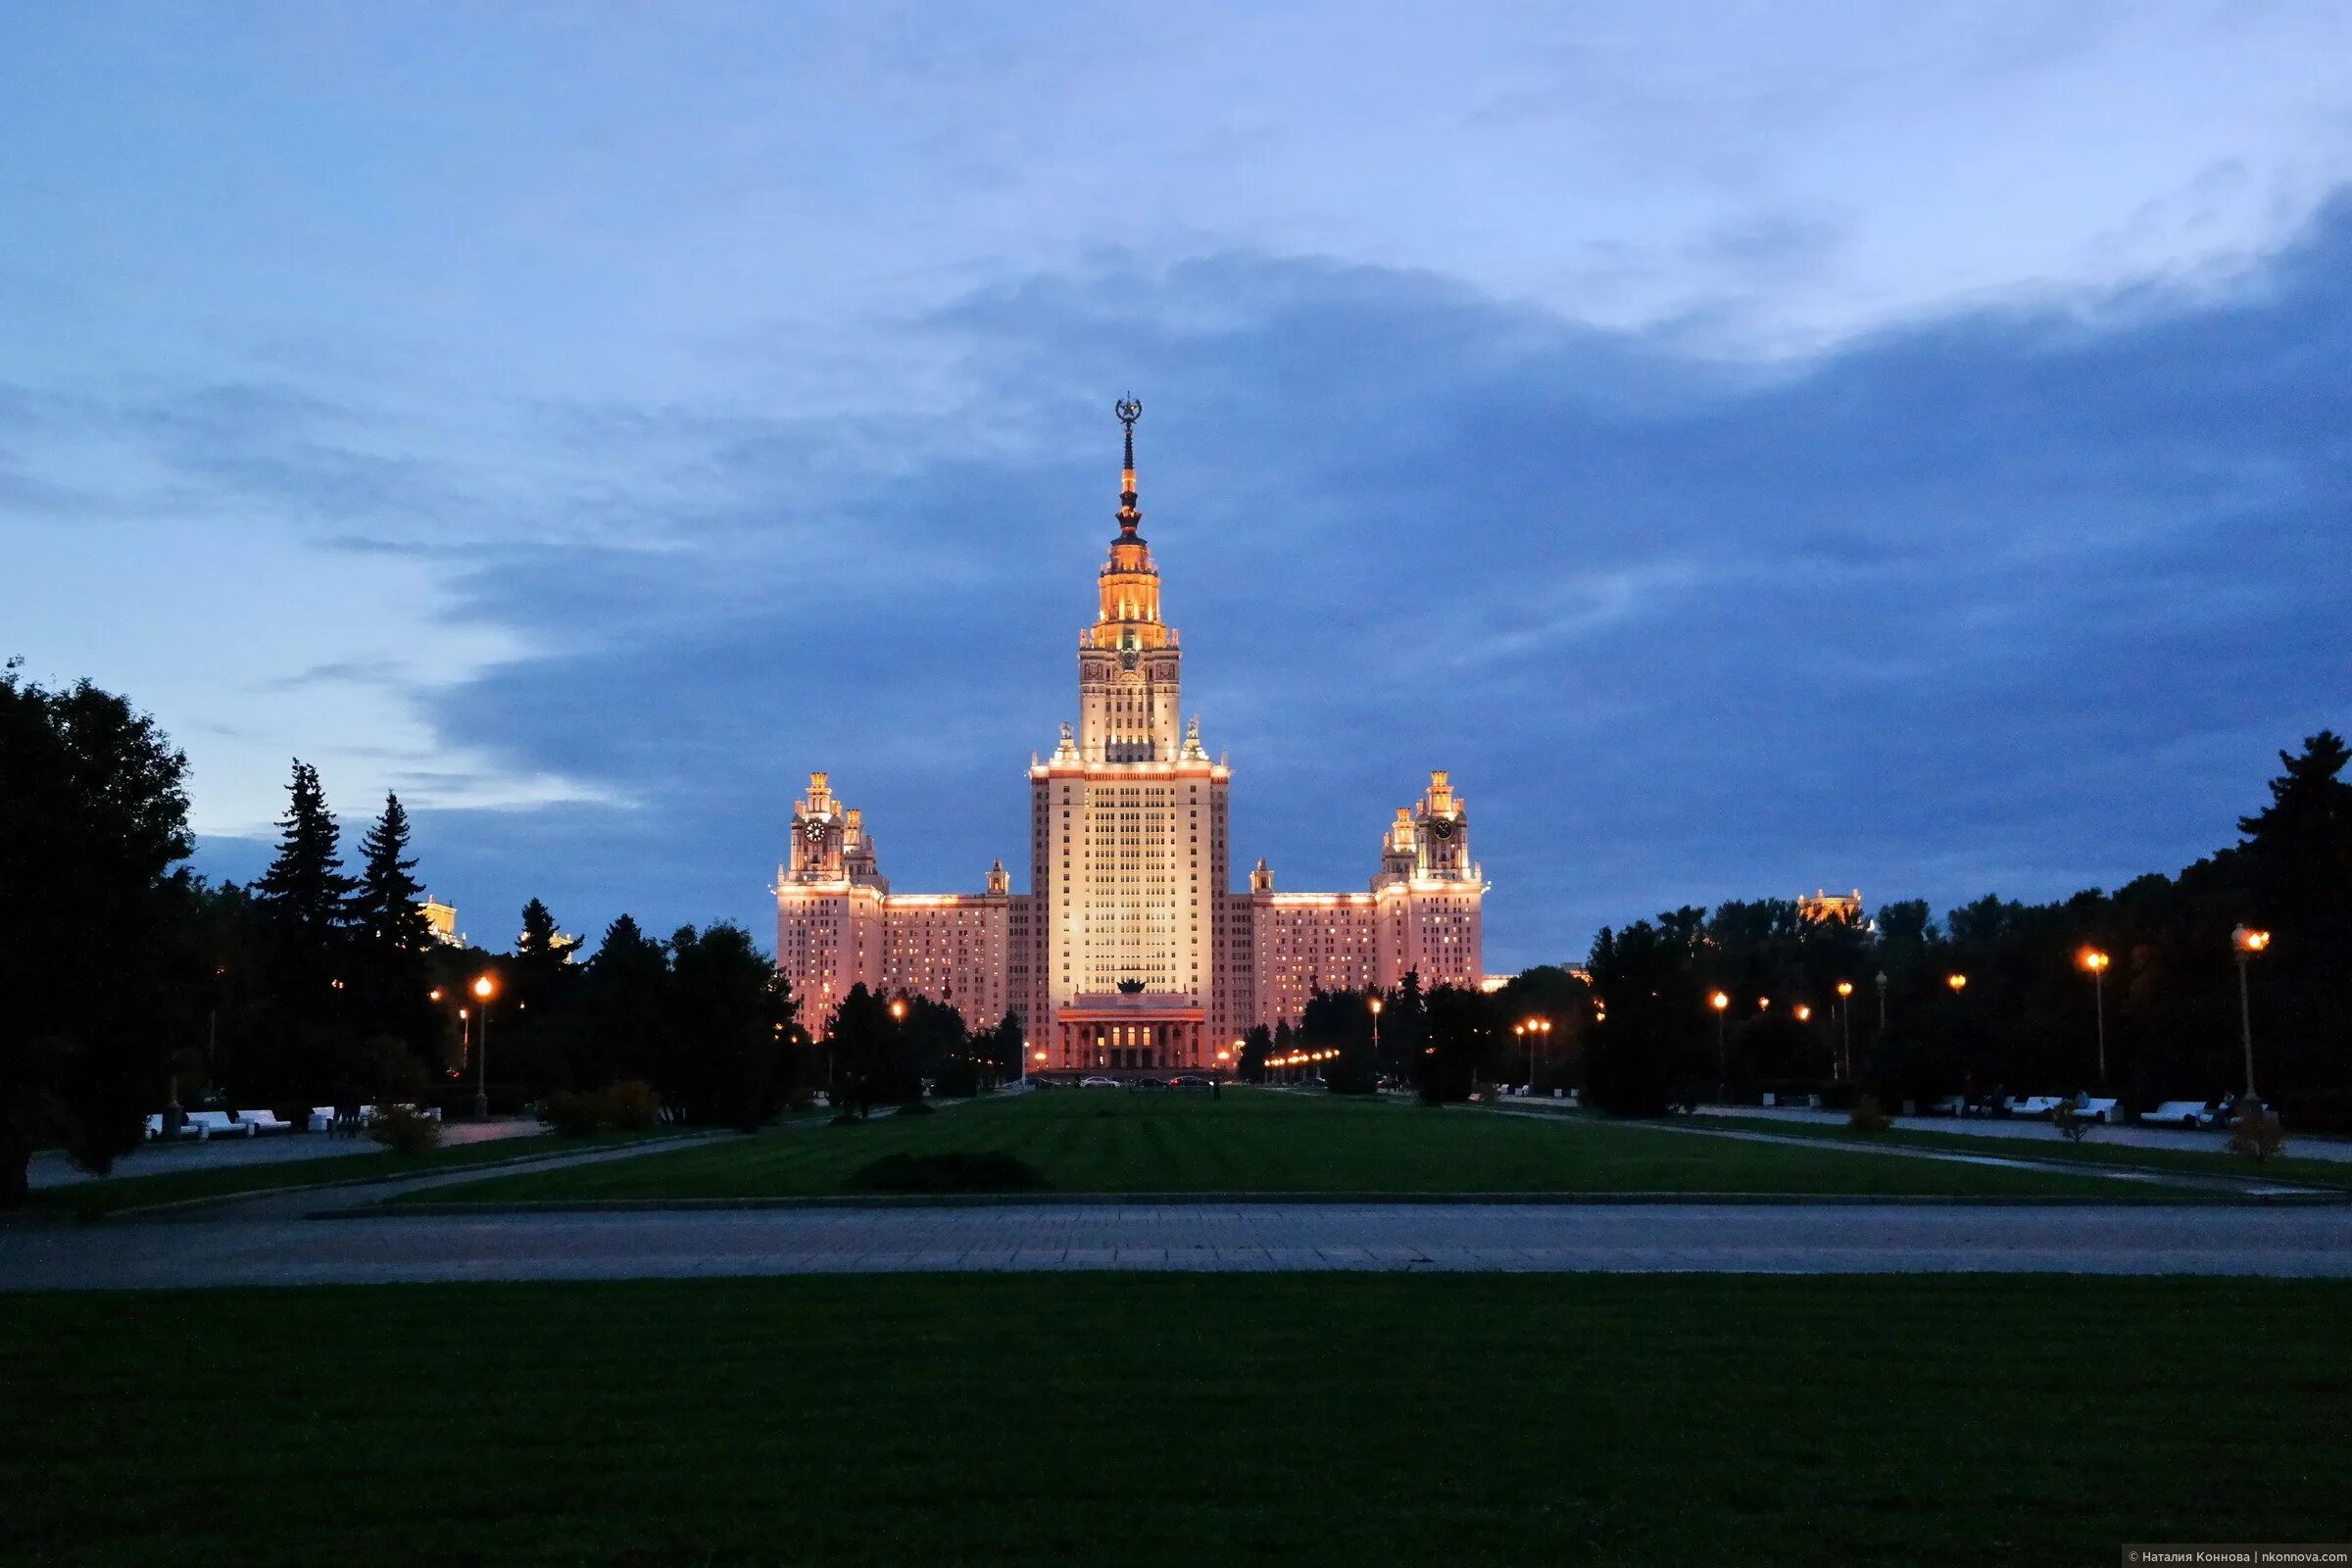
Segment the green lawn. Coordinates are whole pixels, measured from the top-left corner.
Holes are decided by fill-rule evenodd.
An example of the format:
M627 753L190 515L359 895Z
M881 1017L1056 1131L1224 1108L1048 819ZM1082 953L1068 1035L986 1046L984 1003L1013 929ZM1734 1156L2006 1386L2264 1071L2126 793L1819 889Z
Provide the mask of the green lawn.
M2343 1354L2346 1283L2021 1277L917 1275L777 1280L353 1288L12 1297L0 1316L0 1556L32 1564L1572 1564L2111 1565L2122 1541L2339 1540L2352 1509L2352 1373Z
M153 1204L271 1190L423 1174L642 1141L663 1134L603 1133L573 1140L536 1134L438 1149L408 1156L380 1151L330 1156L142 1175L121 1173L138 1167L136 1158L118 1165L116 1175L63 1187L44 1189L33 1194L34 1206L94 1217Z
M857 1168L886 1153L930 1151L1007 1152L1041 1171L1050 1191L1072 1193L1502 1193L1537 1192L2146 1197L2148 1192L2107 1180L1716 1140L1636 1126L1588 1123L1565 1127L1452 1108L1236 1089L1213 1101L1205 1095L1059 1090L975 1102L935 1115L725 1140L596 1166L519 1172L416 1196L422 1202L821 1196L845 1193Z
M1900 1126L1882 1134L1861 1134L1839 1125L1777 1119L1766 1113L1748 1117L1711 1115L1691 1118L1690 1124L1702 1128L1714 1125L1830 1141L2040 1158L2088 1166L2172 1173L2259 1178L2296 1184L2352 1190L2352 1163L2287 1155L2277 1156L2259 1166L2224 1151L2222 1133L2185 1134L2180 1149L2149 1149L2103 1143L2096 1128L2079 1145L2055 1138L2017 1137L2001 1138Z

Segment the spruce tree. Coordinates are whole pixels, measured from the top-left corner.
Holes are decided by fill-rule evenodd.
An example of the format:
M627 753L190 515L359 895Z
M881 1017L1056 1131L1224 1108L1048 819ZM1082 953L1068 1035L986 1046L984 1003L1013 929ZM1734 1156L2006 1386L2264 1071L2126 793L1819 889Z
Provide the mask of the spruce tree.
M281 822L280 846L274 861L254 885L257 905L272 945L279 990L308 994L329 984L351 923L351 900L359 882L343 873L337 823L328 809L316 768L296 759L293 763L289 808Z
M429 983L426 964L435 940L420 905L424 890L414 874L416 860L407 855L410 833L408 814L395 794L387 794L383 812L362 841L365 864L349 906L352 927L351 977L363 1034L387 1033L431 1057L437 1029L426 996Z
M396 794L387 793L383 812L363 839L364 866L350 908L357 937L370 952L417 958L420 973L422 956L431 950L434 938L421 906L425 887L413 875L417 861L407 855L410 838L410 819Z

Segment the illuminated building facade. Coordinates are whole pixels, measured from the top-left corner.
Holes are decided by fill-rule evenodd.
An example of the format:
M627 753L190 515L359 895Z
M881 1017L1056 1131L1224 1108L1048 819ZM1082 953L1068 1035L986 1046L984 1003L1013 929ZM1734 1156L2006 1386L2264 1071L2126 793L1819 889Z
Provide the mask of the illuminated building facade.
M976 1028L1013 1011L1021 1017L1034 1070L1058 1075L1219 1070L1230 1065L1232 1045L1252 1026L1297 1020L1313 991L1388 987L1416 972L1424 986L1481 982L1483 874L1470 855L1467 809L1444 771L1382 833L1379 869L1364 893L1278 893L1261 858L1245 893L1231 890L1227 762L1203 749L1198 717L1182 717L1179 634L1161 616L1159 573L1140 529L1133 434L1141 404L1120 403L1126 442L1117 531L1098 578L1098 616L1079 636L1079 708L1049 756L1032 758L1028 893L1013 894L1001 859L978 894L893 894L859 811L842 804L821 772L794 807L790 858L779 869L777 957L814 1033L853 986L927 996L956 1005Z

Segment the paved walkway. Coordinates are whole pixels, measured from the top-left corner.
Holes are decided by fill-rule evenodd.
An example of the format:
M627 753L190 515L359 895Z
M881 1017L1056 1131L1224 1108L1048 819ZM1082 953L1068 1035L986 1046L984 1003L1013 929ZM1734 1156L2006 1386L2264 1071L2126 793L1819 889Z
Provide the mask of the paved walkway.
M2255 1174L2171 1172L2034 1156L2030 1150L2019 1153L1989 1147L1983 1152L1930 1149L1907 1145L1825 1139L1728 1124L1708 1125L1688 1119L1641 1122L1645 1130L1694 1137L1784 1146L1870 1158L1890 1157L2032 1171L2132 1185L2251 1197L2323 1196L2336 1190L2288 1183ZM1483 1108L1490 1114L1550 1120L1568 1129L1604 1125L1581 1116L1569 1117L1547 1111L1518 1108L1506 1102Z
M2063 1144L2063 1136L2047 1121L2018 1118L1910 1117L1894 1117L1893 1124L1902 1130L1953 1134L2028 1143ZM2095 1127L2087 1136L2088 1147L2109 1146L2223 1153L2226 1135L2220 1131L2118 1125ZM1698 1116L1743 1117L1761 1121L1777 1120L1844 1126L1848 1113L1799 1107L1699 1106ZM2288 1127L2286 1154L2328 1161L2352 1162L2352 1140L2298 1132Z
M366 1138L331 1138L323 1134L307 1132L149 1144L117 1162L112 1175L124 1177L325 1158L381 1152L380 1146ZM451 1121L444 1125L443 1146L460 1146L539 1134L544 1128L533 1118L507 1118L482 1122ZM36 1152L28 1167L29 1185L36 1190L69 1186L101 1179L75 1167L62 1151Z
M124 1223L0 1230L0 1290L159 1288L362 1283L710 1277L902 1271L1204 1270L1353 1270L1850 1273L1984 1271L2352 1277L2352 1208L2092 1207L2058 1205L1573 1205L1304 1203L865 1208L361 1218L220 1218L205 1223Z

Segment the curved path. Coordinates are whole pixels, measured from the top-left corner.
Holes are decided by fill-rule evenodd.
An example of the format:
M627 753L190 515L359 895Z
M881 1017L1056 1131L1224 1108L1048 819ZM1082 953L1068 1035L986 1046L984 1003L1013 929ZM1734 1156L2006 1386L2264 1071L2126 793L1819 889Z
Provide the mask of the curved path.
M2306 1207L1889 1204L1363 1204L1301 1202L767 1209L304 1218L259 1212L193 1223L135 1222L0 1230L0 1290L156 1288L446 1281L661 1278L920 1270L1445 1270L1830 1273L1998 1271L2352 1277L2352 1206Z

